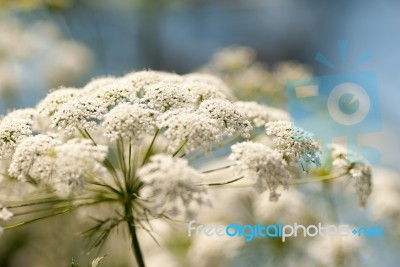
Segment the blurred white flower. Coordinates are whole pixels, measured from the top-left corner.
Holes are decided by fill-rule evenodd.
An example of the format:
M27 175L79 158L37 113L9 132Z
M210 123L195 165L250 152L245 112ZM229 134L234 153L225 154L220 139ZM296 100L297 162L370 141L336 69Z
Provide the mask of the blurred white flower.
M302 192L294 188L292 188L281 196L278 202L272 202L268 201L269 197L266 193L261 194L255 197L254 204L254 215L257 221L264 223L268 223L283 222L287 224L304 221L304 222L308 215L305 201L305 197Z
M0 203L0 220L8 221L9 220L15 215L6 208L8 207L3 207Z
M27 79L34 80L36 84L45 84L43 88L56 87L62 84L71 84L79 80L87 74L87 72L91 67L94 59L90 50L86 45L74 40L67 40L57 26L49 21L39 21L28 25L17 17L9 15L3 16L0 20L0 32L8 32L0 37L0 53L2 56L0 59L0 72L8 76L1 75L0 82L0 94L7 92L11 92L21 88L21 83Z
M337 266L340 261L342 266L357 266L358 257L358 253L362 250L363 246L362 243L363 239L356 235L351 235L342 237L341 235L335 236L319 236L314 238L310 243L307 248L309 257L311 257L324 267Z
M178 267L183 266L179 264L179 263L171 254L164 250L160 249L158 251L154 251L147 259L146 262L146 266L151 267L157 267L161 266L166 267Z
M196 209L199 205L208 205L207 187L201 185L202 177L200 173L188 165L187 160L182 159L163 154L159 154L151 157L149 162L138 171L138 175L144 184L144 186L141 192L142 196L153 201L150 203L152 211L156 214L184 215L189 218L194 216Z
M372 177L371 166L358 154L339 145L334 145L331 147L332 155L332 165L334 169L338 171L347 172L349 176L354 184L354 187L359 199L359 206L364 207L368 198L372 192Z
M382 168L374 168L374 175L377 179L374 179L374 189L370 197L369 202L369 214L372 219L377 220L384 220L389 219L394 225L398 225L400 221L400 176L397 172L390 170Z
M239 175L243 175L244 177L255 181L254 188L260 192L270 190L270 195L269 199L272 201L277 201L280 195L276 191L279 186L282 185L284 189L288 189L289 181L291 176L287 169L287 165L280 154L267 146L259 143L249 142L236 143L231 147L232 153L228 158L236 163L235 167Z
M254 62L256 58L255 52L252 48L248 47L240 46L233 46L222 49L214 54L212 59L209 64L219 69L230 71L234 71L240 69L246 68Z
M239 237L217 236L212 236L198 235L200 236L195 236L188 253L188 259L191 267L199 267L230 266L230 261L234 259L238 255L240 248L245 244L244 239Z
M65 143L55 147L53 151L49 151L47 159L50 159L49 162L51 170L50 175L47 180L49 184L53 187L60 196L66 196L72 194L76 194L80 193L86 183L92 179L102 177L105 172L105 167L103 167L103 162L107 156L108 148L104 146L94 146L91 141L86 139L71 139Z

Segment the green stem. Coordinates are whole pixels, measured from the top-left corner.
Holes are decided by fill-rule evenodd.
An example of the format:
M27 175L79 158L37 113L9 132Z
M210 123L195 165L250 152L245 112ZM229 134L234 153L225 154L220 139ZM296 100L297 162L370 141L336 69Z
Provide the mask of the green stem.
M104 164L111 175L114 179L114 180L121 191L123 190L123 188L118 176L118 173L111 162L108 157L104 160ZM91 137L90 133L86 130L82 130L78 128L78 130L84 138L86 138L90 139L95 146L97 146L97 144L95 140Z
M83 206L88 206L92 205L97 204L102 201L94 201L96 202L85 203L73 206L63 209L59 211L54 212L48 215L30 220L16 224L2 228L5 230L9 230L14 229L18 227L42 220L53 217L70 212L79 208Z
M173 157L175 157L184 147L187 143L188 141L188 139L185 139L184 141L177 150L177 152L176 150L173 154Z
M199 186L220 186L230 184L240 180L244 178L244 176L240 176L242 177L236 178L235 179L225 182L216 183L204 184L203 184Z
M231 167L236 166L234 165L229 165L227 166L226 166L210 170L204 171L201 173L205 174L214 172L230 168Z
M147 150L146 154L142 163L142 166L147 162L151 154L152 149L154 145L156 139L160 130L158 129L157 129L154 135L150 145L148 149Z
M132 209L131 202L129 201L124 205L125 211L126 221L127 223L129 232L131 237L132 247L133 252L135 256L136 261L139 267L145 267L145 265L144 261L139 242L136 231L136 228L134 224L134 218L132 213Z
M316 182L325 181L335 179L337 179L345 176L348 173L340 173L338 174L331 174L323 176L312 177L310 178L306 178L294 180L289 182L289 184L293 185L309 183Z

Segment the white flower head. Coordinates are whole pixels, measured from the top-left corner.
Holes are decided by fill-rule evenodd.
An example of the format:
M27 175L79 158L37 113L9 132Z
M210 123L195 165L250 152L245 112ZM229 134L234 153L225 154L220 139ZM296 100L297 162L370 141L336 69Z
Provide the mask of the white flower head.
M239 112L232 103L226 100L220 99L210 99L212 100L207 100L201 103L197 111L197 113L204 115L216 120L220 125L224 129L223 134L228 136L232 135L236 133L240 134L244 137L248 138L250 135L249 133L252 129L250 122L246 119L244 115Z
M282 110L253 102L238 101L234 103L234 105L238 111L245 115L253 124L256 127L260 127L264 126L267 122L274 121L290 121L290 117L288 113Z
M51 187L61 196L79 193L87 181L105 174L105 170L102 164L106 157L108 150L107 146L95 145L89 140L85 139L72 139L63 144L58 140L56 135L50 134L47 135L39 135L25 139L18 147L16 153L13 158L9 170L10 174L22 181L34 181L37 183L47 185Z
M105 114L107 110L104 102L98 98L90 97L84 97L74 99L68 102L61 106L57 112L51 117L52 121L52 127L62 131L66 134L72 135L76 129L78 129L90 131L94 130L97 125L99 120L103 119L103 115Z
M198 98L199 96L205 99L220 98L227 99L232 101L236 100L236 99L231 90L221 79L215 76L210 74L200 73L192 73L184 76L186 88L193 91L193 92ZM225 97L217 97L220 93ZM199 86L197 87L193 85Z
M9 169L9 174L14 177L21 181L26 181L30 179L39 180L47 179L50 176L51 168L49 168L47 159L49 151L56 146L61 144L61 141L59 140L57 135L51 133L46 135L43 134L29 137L23 140L17 147L12 159Z
M81 91L75 88L60 88L50 93L41 101L39 103L36 107L36 109L38 112L40 116L45 117L45 118L53 115L58 111L61 106L73 99L79 96L79 95Z
M97 80L92 81L88 86L84 88L84 92L85 90L89 91L90 95L103 101L108 108L111 108L120 103L129 102L135 102L137 99L137 95L138 91L134 87L128 80L122 78L116 79L118 78L100 78L100 81L96 82Z
M190 91L184 89L179 85L171 83L159 82L161 83L154 84L147 87L143 93L143 97L140 99L141 103L148 105L151 108L163 112L173 109L190 107L194 106L196 99Z
M118 78L111 76L104 76L106 77L101 77L93 79L83 87L82 92L92 94L102 90L103 88L108 87L115 83L116 82Z
M294 126L289 122L285 121L275 121L266 123L266 131L267 135L271 136L276 149L282 153L284 158L290 163L297 163L299 162L308 164L313 163L318 166L320 165L320 160L319 155L320 151L318 143L314 139L312 134L298 127Z
M333 168L339 171L346 171L354 183L354 187L359 199L359 203L360 207L364 207L368 198L372 192L372 173L371 168L367 161L360 155L339 145L332 145L332 164Z
M18 110L11 112L0 121L0 159L4 157L9 157L13 154L18 143L19 143L24 139L32 135L33 115L34 114L32 109L24 109L22 110Z
M9 220L15 215L6 208L8 207L3 207L0 203L0 220L8 221ZM1 230L0 233L1 235Z
M21 120L25 120L29 121L33 123L37 115L37 111L34 109L30 108L27 108L23 109L18 109L11 111L4 117L2 121L8 121Z
M143 105L138 104L134 104L124 103L117 106L104 116L104 120L103 124L104 128L104 135L112 141L114 141L120 137L130 138L138 142L146 135L150 135L155 133L156 127L156 120L158 115L157 111L150 109Z
M204 205L208 204L208 193L206 187L200 185L202 178L201 174L188 165L187 159L175 158L169 155L163 154L159 154L150 158L150 162L138 170L138 175L144 184L140 193L142 197L152 200L151 205L152 211L156 214L169 214L174 216L182 214L189 218L193 217L195 212L199 205Z
M201 148L208 154L211 150L212 145L221 141L223 135L220 126L216 120L194 112L192 110L178 109L160 115L158 122L159 128L165 129L164 134L169 140L168 150L172 153L176 151L182 144L186 143L184 146L184 151L188 153Z
M52 171L48 180L49 185L53 187L60 196L64 196L79 193L84 187L87 182L104 174L105 170L102 164L107 155L108 149L107 147L99 145L94 145L90 140L84 139L72 139L67 142L56 147L49 154L49 158L52 159Z
M167 72L148 70L141 71L133 72L127 74L122 78L132 84L136 91L141 92L145 91L148 86L159 83L160 82L164 82L174 84L180 84L182 81L182 77L176 74Z
M290 174L287 170L287 164L282 158L281 154L273 150L266 145L249 141L235 144L231 147L232 153L228 158L236 163L235 169L237 170L238 174L255 181L254 188L261 192L268 190L270 190L270 201L277 201L280 195L276 191L279 186L282 185L284 189L288 189Z

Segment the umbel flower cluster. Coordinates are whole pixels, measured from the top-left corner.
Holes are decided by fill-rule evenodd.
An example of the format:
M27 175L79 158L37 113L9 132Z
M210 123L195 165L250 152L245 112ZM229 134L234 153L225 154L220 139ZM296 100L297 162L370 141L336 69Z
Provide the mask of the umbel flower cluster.
M101 246L112 229L126 222L131 237L133 250L139 266L145 266L136 232L137 227L146 229L146 222L153 218L190 218L195 216L199 206L212 206L209 191L216 186L223 186L234 183L242 183L252 186L259 192L269 191L271 201L278 201L282 190L288 189L291 184L348 176L354 183L362 206L371 192L371 174L368 165L360 162L352 162L339 150L335 150L333 164L328 175L303 178L320 167L320 149L312 134L292 125L286 112L254 102L237 101L231 91L219 78L206 74L194 73L183 76L171 73L152 71L140 71L127 74L123 77L104 77L93 80L83 88L61 88L50 93L34 108L11 111L0 120L0 153L2 178L21 185L31 185L36 189L20 196L1 196L0 219L8 222L4 229L9 230L32 222L73 211L83 207L106 203L111 205L109 218L97 218L95 226L86 233L96 236L94 246ZM215 168L215 152L223 156L219 167ZM220 173L225 173L221 179L214 178Z

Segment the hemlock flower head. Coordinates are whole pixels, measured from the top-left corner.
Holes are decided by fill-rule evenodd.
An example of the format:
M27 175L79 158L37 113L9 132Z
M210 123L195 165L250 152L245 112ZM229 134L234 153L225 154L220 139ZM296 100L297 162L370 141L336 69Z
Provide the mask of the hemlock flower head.
M13 156L9 169L9 174L14 177L21 181L27 181L31 179L36 179L41 180L48 179L51 174L51 169L46 162L46 158L50 150L56 146L61 144L61 141L59 140L57 135L49 133L48 135L42 134L37 135L29 137L23 140L18 146Z
M288 113L282 110L253 102L238 101L233 104L237 110L243 114L253 123L255 127L260 127L264 126L267 122L274 121L290 121L290 117Z
M31 112L26 113L24 109L19 111L14 111L9 114L3 118L0 122L0 159L6 156L11 156L14 152L17 145L19 143L24 139L32 135L33 134L32 130L33 120L27 116Z
M147 105L151 108L161 112L167 111L171 109L180 108L190 107L194 105L196 99L191 92L186 90L182 90L181 86L173 83L160 82L149 86L144 90L142 99L140 97L140 102Z
M304 162L308 164L313 163L317 166L321 165L320 164L319 151L320 153L319 145L314 139L312 134L298 127L294 126L289 122L285 121L275 121L273 122L268 122L265 127L267 135L271 136L276 149L281 152L284 158L289 163L300 163Z
M372 192L372 173L371 168L367 161L358 154L339 145L332 145L332 167L341 171L346 171L354 183L354 187L359 199L359 206L364 207L368 198Z
M25 120L31 122L32 124L35 118L36 118L37 114L36 110L31 108L27 108L23 109L19 109L11 111L3 118L2 122L17 120Z
M244 115L239 112L232 103L226 100L220 99L213 99L211 100L207 100L201 103L196 113L202 114L216 120L224 129L223 134L228 136L232 135L236 133L240 134L244 137L248 138L250 136L249 132L253 129L249 122Z
M156 131L156 120L159 113L155 110L147 108L145 105L124 103L117 106L104 116L104 120L103 124L104 128L104 135L112 141L116 141L119 137L130 138L137 142L139 142L146 134L151 135Z
M111 108L120 103L130 102L132 103L136 101L138 92L136 89L128 80L120 78L119 79L115 78L103 78L97 83L96 80L92 81L92 85L84 88L83 91L87 90L92 97L97 98L104 102L106 107L110 109Z
M129 73L122 78L131 83L135 89L139 92L145 91L148 86L156 84L162 82L173 84L179 84L183 81L182 77L176 74L167 72L148 70L140 71Z
M73 99L79 95L81 91L75 88L60 88L48 94L36 107L36 109L39 115L43 117L53 116L59 109L61 106Z
M188 165L187 160L173 157L169 155L160 154L151 157L149 162L138 171L138 175L144 184L143 188L141 192L142 196L154 200L150 204L151 210L156 214L168 214L173 215L184 214L188 219L192 217L199 205L204 205L208 204L207 188L200 185L202 178L200 173Z
M72 194L78 194L82 190L86 183L92 179L100 177L105 173L105 169L102 164L106 157L108 152L108 147L99 145L95 146L90 140L84 139L72 139L62 144L55 147L54 150L49 152L48 158L51 165L49 166L52 170L48 179L48 184L53 187L58 195L65 196Z
M94 146L91 141L84 139L72 139L63 144L58 140L56 135L48 135L38 135L24 140L18 147L14 155L9 169L9 173L22 181L33 181L37 183L51 186L60 196L65 196L70 194L77 193L81 190L88 180L104 172L104 168L102 164L107 154L108 149L104 146Z
M270 189L270 201L277 201L280 195L276 191L281 184L284 189L288 189L289 181L291 176L287 169L287 165L280 154L267 146L262 144L249 141L247 142L238 143L232 146L232 153L228 158L236 163L235 167L239 175L243 175L244 177L255 181L254 187L257 191L262 192Z
M102 100L92 97L88 97L83 97L77 98L68 102L61 106L59 110L51 117L52 123L52 127L63 131L65 134L72 135L76 129L94 130L95 126L97 125L98 121L102 119L107 110L105 104Z
M204 73L192 73L184 76L185 80L184 88L186 88L194 93L195 96L201 100L205 100L209 99L220 98L230 100L232 101L236 99L232 92L226 84L219 78L213 75L208 74Z
M111 76L104 76L106 77L101 77L93 79L82 88L82 92L92 94L102 90L106 88L108 88L117 81L118 78Z
M186 143L184 146L184 151L188 153L198 149L203 149L206 153L210 152L213 145L221 141L223 136L222 132L222 128L216 120L200 114L196 113L191 110L183 109L171 111L164 114L159 117L158 121L159 128L165 129L164 134L167 138L169 140L168 151L172 153L178 150L180 146Z

